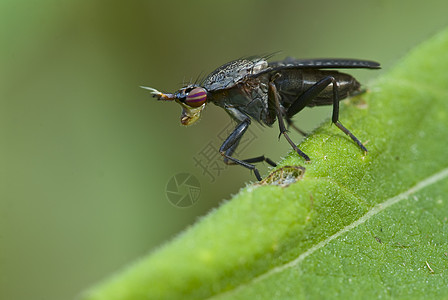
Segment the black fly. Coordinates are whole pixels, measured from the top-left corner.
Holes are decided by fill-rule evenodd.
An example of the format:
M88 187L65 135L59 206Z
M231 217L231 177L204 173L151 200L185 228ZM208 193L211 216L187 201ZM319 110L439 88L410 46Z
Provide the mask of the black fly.
M339 122L339 101L349 96L360 92L360 84L355 78L347 74L325 69L349 69L353 68L380 69L380 64L372 61L349 59L322 59L300 60L288 58L283 61L267 63L266 58L252 58L232 61L221 66L211 73L199 84L192 84L182 88L173 94L162 93L152 88L142 87L151 91L154 97L167 101L175 101L182 106L181 124L188 125L194 123L199 117L207 102L211 102L225 109L238 124L234 130L223 143L219 150L226 164L238 164L254 171L257 179L261 181L261 177L254 163L265 161L275 168L276 164L273 161L263 156L242 160L232 157L232 155L250 124L252 119L271 127L277 119L280 131L295 151L307 161L311 161L307 154L301 151L288 135L285 123L302 133L292 122L291 118L307 106L333 105L332 122L355 142L366 153L366 147L346 128Z

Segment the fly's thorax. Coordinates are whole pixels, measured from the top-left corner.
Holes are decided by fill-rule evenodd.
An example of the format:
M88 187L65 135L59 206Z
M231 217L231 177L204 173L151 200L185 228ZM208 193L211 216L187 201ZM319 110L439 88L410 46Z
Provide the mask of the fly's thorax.
M271 121L268 115L268 81L267 76L260 76L256 78L248 78L229 89L221 90L209 93L211 96L210 101L223 108L234 118L241 121L241 119L250 118L263 123L270 125Z
M221 66L208 75L202 83L201 85L205 87L209 91L214 91L216 90L230 88L237 84L242 80L248 76L256 74L268 68L268 64L266 60L262 58L257 58L253 59L243 59L232 61Z

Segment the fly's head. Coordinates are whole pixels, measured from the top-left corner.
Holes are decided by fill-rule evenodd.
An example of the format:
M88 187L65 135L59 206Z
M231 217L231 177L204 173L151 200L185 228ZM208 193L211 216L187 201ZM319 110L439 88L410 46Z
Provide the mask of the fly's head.
M168 101L174 101L180 104L182 107L181 121L182 125L191 125L200 118L201 113L204 108L206 104L207 96L207 90L197 85L189 85L183 88L172 94L163 93L155 89L148 87L141 87L150 91L151 91L152 95L159 100Z

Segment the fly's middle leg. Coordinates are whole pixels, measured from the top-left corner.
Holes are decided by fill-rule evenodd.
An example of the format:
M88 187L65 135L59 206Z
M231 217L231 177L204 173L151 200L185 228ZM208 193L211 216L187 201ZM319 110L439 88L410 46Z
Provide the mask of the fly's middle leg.
M289 118L285 116L285 119L287 123L288 127L291 127L295 130L300 134L304 136L308 135L307 134L307 133L296 126L291 119L292 118Z
M310 88L304 92L301 96L296 99L288 109L286 113L286 117L290 118L294 115L300 111L314 100L326 87L332 84L332 90L333 94L332 97L333 103L332 122L341 130L346 134L365 152L367 152L367 150L363 144L345 127L341 123L339 120L339 105L338 84L336 79L332 76L327 76L316 83Z

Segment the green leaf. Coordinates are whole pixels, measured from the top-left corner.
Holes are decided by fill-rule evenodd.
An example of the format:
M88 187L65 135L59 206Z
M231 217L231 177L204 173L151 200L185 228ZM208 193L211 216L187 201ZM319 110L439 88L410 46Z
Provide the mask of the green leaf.
M354 143L337 128L326 123L300 145L301 149L311 157L312 163L306 164L296 153L291 153L280 165L277 171L261 184L250 185L169 243L86 293L83 299L196 299L207 298L226 299L349 298L386 298L409 297L444 298L448 297L448 141L448 31L445 31L415 49L391 71L377 80L367 93L345 102L340 119L370 150L365 156ZM292 166L304 165L306 172Z

